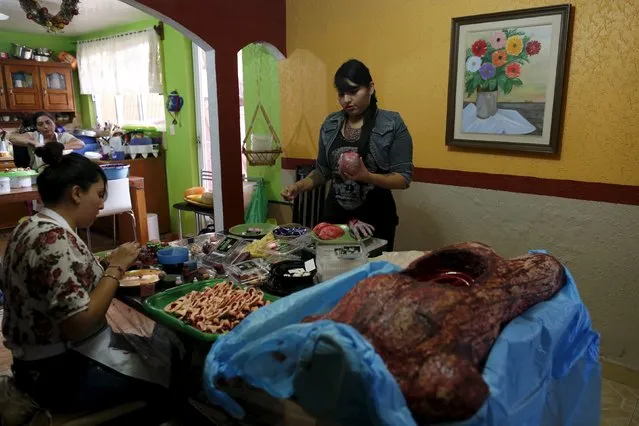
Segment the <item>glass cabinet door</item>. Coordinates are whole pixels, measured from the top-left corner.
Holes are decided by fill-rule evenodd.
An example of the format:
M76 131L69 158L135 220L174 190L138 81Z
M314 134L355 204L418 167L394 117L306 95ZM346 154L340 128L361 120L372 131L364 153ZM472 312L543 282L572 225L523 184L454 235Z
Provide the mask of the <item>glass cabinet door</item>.
M29 70L25 70L19 69L11 72L11 80L13 88L18 89L22 88L26 89L30 89L34 88L35 82L34 73Z
M46 72L45 76L46 88L49 90L67 90L67 86L66 75L57 71L49 71L51 72Z

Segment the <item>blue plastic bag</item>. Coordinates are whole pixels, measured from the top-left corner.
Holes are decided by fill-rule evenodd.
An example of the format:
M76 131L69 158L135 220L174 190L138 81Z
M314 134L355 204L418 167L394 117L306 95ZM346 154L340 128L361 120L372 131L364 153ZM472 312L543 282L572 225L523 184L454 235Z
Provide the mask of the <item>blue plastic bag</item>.
M357 283L368 276L399 271L398 267L386 262L374 262L311 288L282 299L252 314L230 333L218 340L211 350L205 363L204 380L210 399L238 418L244 417L244 411L238 403L214 386L218 379L240 378L251 386L262 389L277 398L288 398L295 395L297 402L309 413L319 418L349 425L415 425L398 385L370 344L353 327L327 320L304 324L298 323L307 315L327 313ZM588 313L580 298L571 273L566 269L566 284L551 300L538 304L513 321L503 330L492 349L483 372L483 377L490 389L490 397L472 418L454 425L541 425L545 426L598 425L600 416L600 365L598 361L599 337L592 329Z

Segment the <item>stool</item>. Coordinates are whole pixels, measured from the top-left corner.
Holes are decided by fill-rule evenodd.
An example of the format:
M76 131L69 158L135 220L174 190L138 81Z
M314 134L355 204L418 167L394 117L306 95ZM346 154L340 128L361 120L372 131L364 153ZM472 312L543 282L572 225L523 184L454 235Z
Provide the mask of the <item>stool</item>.
M212 205L210 208L196 206L185 202L181 202L173 205L173 208L177 209L178 214L179 236L179 240L183 239L183 234L181 218L181 212L183 211L194 212L196 219L196 236L200 230L200 216L205 217L209 217L214 220L214 213Z

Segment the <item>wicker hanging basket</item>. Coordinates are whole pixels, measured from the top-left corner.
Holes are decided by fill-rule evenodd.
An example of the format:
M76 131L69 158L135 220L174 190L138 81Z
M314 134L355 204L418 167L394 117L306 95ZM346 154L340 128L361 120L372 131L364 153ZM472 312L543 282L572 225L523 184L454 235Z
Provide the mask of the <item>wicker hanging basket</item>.
M269 117L260 100L258 102L245 137L242 144L242 152L246 157L250 166L270 166L274 165L277 159L282 152L281 143L273 127ZM257 117L258 111L262 113L269 129L270 135L257 135L253 133L253 128Z

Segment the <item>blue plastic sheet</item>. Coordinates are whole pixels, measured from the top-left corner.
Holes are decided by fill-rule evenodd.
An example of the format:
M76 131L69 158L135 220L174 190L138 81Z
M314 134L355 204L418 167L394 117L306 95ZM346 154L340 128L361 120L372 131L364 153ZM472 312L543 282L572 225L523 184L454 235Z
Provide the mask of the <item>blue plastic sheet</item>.
M210 399L238 418L244 417L243 407L215 386L216 380L237 378L278 398L288 398L295 395L297 401L305 410L319 419L352 425L415 425L397 383L370 344L354 329L348 325L326 320L305 324L298 324L305 316L328 312L356 283L369 276L397 271L398 267L386 262L374 262L316 286L282 299L252 314L230 333L218 340L211 350L205 363L204 382ZM580 298L572 275L566 269L567 283L551 300L538 304L513 321L503 330L492 349L483 372L483 377L490 389L490 395L482 407L471 419L453 425L541 425L545 426L598 425L600 417L601 370L598 360L599 336L592 329L590 317Z

